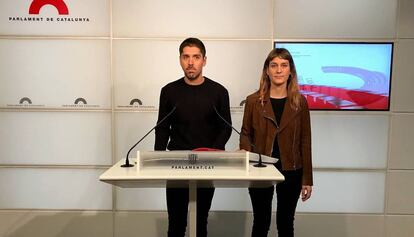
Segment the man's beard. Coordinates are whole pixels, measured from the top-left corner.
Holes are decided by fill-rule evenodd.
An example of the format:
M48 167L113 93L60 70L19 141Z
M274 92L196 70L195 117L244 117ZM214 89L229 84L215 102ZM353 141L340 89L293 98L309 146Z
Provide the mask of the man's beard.
M185 73L186 78L191 81L193 81L197 79L202 74L200 73L196 74L192 73L191 74Z

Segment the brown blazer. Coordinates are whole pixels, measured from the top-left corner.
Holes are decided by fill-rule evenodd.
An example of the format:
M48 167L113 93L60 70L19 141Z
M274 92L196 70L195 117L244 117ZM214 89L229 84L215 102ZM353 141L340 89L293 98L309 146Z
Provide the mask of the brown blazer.
M272 155L273 143L277 133L282 165L282 170L294 170L303 168L303 172L302 185L313 185L311 153L311 135L310 116L308 106L305 97L302 96L301 106L297 110L293 109L287 101L285 105L281 120L279 125L277 124L270 100L269 94L265 95L263 107L260 102L258 92L247 96L244 112L243 122L240 140L240 148L245 150L263 154L268 156ZM252 148L247 137L249 137L251 142L255 145L255 149Z

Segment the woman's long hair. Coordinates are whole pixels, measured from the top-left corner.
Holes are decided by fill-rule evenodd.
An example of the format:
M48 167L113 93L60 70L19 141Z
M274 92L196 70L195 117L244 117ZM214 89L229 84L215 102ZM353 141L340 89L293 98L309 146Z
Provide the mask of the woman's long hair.
M289 61L290 71L290 75L287 82L287 98L288 102L292 108L296 110L300 107L301 99L301 95L299 91L298 79L297 78L296 68L292 57L290 53L287 49L283 48L274 48L269 54L266 59L264 63L262 74L260 81L260 86L258 91L261 104L263 105L263 101L265 96L270 90L271 82L269 76L268 77L267 72L270 62L276 57L287 60Z

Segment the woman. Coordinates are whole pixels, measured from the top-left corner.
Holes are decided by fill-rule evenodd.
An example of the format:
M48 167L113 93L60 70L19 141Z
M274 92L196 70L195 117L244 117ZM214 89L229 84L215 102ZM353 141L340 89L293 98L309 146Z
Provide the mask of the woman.
M276 220L279 237L294 236L293 222L299 196L305 201L310 198L313 184L311 154L311 132L309 111L305 97L300 94L294 61L288 50L281 48L276 48L271 51L265 61L260 82L260 87L258 91L247 97L244 113L242 129L242 135L240 139L240 149L259 153L279 159L275 166L285 176L285 181L276 185L277 203L277 211ZM266 236L270 226L274 186L266 188L248 188L252 204L254 217L252 232L252 237Z

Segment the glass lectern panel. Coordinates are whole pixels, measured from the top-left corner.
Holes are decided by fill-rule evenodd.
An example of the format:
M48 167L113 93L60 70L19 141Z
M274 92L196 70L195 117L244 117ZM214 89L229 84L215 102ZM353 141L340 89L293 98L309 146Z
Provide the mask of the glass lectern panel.
M213 151L137 151L137 167L138 171L149 170L206 170L210 169L221 170L226 170L226 169L247 171L249 159L247 153L243 151L235 152Z

